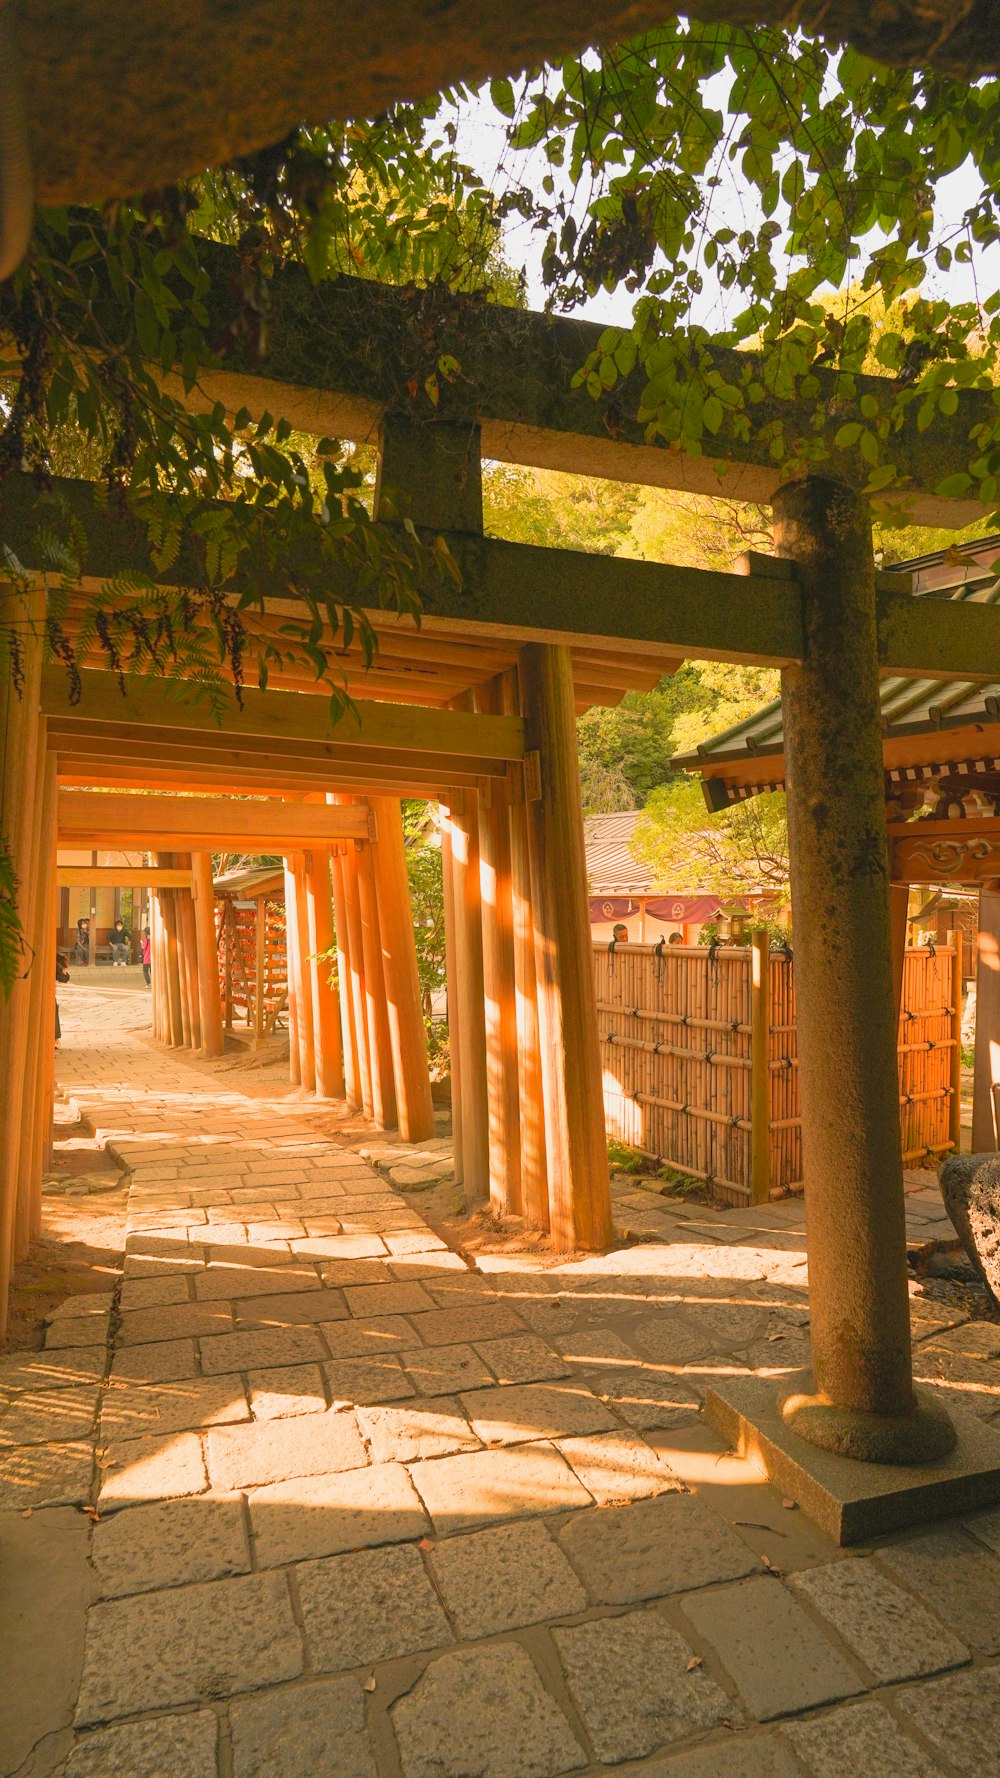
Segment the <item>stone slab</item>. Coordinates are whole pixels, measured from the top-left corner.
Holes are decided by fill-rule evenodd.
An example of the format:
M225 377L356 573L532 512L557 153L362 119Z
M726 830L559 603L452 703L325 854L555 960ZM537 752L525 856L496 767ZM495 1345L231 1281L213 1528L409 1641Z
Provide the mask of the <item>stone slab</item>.
M695 1393L682 1385L670 1373L658 1373L654 1368L636 1365L617 1368L611 1371L586 1372L587 1380L592 1390L628 1424L640 1432L677 1427L691 1422L698 1413L699 1401Z
M0 1772L36 1776L31 1750L46 1746L49 1737L66 1735L71 1727L83 1656L86 1611L97 1592L88 1557L89 1523L73 1506L23 1516L16 1512L0 1513Z
M102 1407L100 1426L102 1440L119 1439L195 1430L200 1427L248 1420L249 1412L241 1377L226 1376L205 1378L192 1377L173 1382L157 1383L115 1382L106 1391Z
M508 1444L616 1430L618 1424L604 1404L574 1378L561 1383L541 1383L501 1386L462 1394L462 1405L480 1439L487 1445Z
M410 1463L459 1451L479 1449L480 1443L455 1398L447 1396L359 1409L359 1419L377 1462L396 1461Z
M814 1721L788 1724L783 1731L813 1778L894 1778L941 1778L940 1768L903 1731L887 1710L877 1703L870 1701L841 1709Z
M935 1612L976 1652L987 1655L1000 1654L1000 1560L958 1525L945 1525L920 1534L912 1534L879 1550L879 1559L899 1581L933 1605Z
M499 1643L481 1649L456 1651L431 1663L411 1691L392 1708L391 1717L397 1739L403 1778L469 1778L473 1773L494 1778L551 1778L582 1767L588 1762L561 1709L543 1686L526 1652L516 1645Z
M255 1490L250 1497L250 1514L258 1566L264 1567L418 1538L428 1531L427 1518L405 1468L397 1464L380 1464L368 1468L281 1482ZM435 1467L454 1460L442 1458Z
M412 1465L411 1476L440 1533L458 1532L494 1522L590 1505L590 1496L553 1444L537 1443L447 1456Z
M21 1392L8 1398L9 1406L0 1396L0 1447L55 1441L64 1442L89 1438L93 1431L100 1391L95 1384L63 1388L42 1388Z
M610 1506L671 1491L680 1491L681 1484L668 1467L648 1445L634 1434L622 1430L557 1440L558 1446L599 1506Z
M693 1648L655 1610L643 1610L552 1631L569 1689L598 1761L611 1763L641 1758L668 1744L729 1721L739 1721L739 1709L695 1661Z
M492 1383L493 1377L487 1365L469 1344L429 1347L401 1353L401 1361L417 1390L422 1394L433 1396L448 1394Z
M103 1517L94 1529L92 1556L102 1598L109 1598L155 1590L159 1588L211 1580L248 1571L251 1566L242 1501L234 1499L196 1497L163 1501Z
M356 1679L336 1679L269 1690L261 1696L235 1700L230 1707L233 1749L233 1778L375 1778L375 1767L365 1727L363 1693Z
M572 1367L535 1334L524 1333L481 1343L476 1348L500 1384L520 1384L566 1377L572 1374Z
M26 1510L44 1506L71 1505L89 1500L93 1481L94 1454L91 1442L52 1443L47 1445L0 1447L0 1510Z
M429 1567L459 1636L468 1639L491 1636L532 1623L574 1614L587 1609L587 1596L577 1576L544 1525L530 1521L443 1539L428 1556Z
M802 1768L777 1733L756 1734L730 1731L727 1740L713 1739L710 1743L672 1757L651 1760L641 1768L641 1778L802 1778ZM859 1778L855 1771L851 1778Z
M292 1365L251 1372L248 1379L252 1412L256 1421L325 1411L327 1404L322 1373L318 1365Z
M64 1778L215 1778L218 1720L210 1710L190 1714L166 1716L140 1722L116 1724L79 1738L69 1757Z
M113 1441L99 1454L100 1486L98 1504L102 1511L166 1498L192 1495L202 1492L208 1486L201 1439L192 1432L165 1436Z
M233 1333L215 1335L201 1340L202 1369L207 1374L267 1368L289 1364L315 1362L327 1357L327 1350L317 1330L311 1326L291 1326L287 1327L246 1329Z
M760 1566L757 1557L711 1508L693 1495L665 1494L615 1510L575 1514L559 1532L560 1543L598 1604L627 1604L733 1580L749 1574Z
M254 1488L286 1479L365 1467L369 1461L352 1412L328 1410L321 1415L272 1419L244 1426L228 1427L208 1431L206 1442L208 1470L213 1487L223 1490Z
M968 1650L929 1610L891 1581L871 1560L849 1560L816 1567L788 1577L793 1591L831 1625L880 1684L930 1675L968 1662ZM939 1589L935 1588L924 1596L936 1604Z
M180 1704L203 1701L296 1677L302 1672L302 1649L285 1579L281 1575L254 1574L116 1600L94 1606L89 1614L84 1669L76 1719L81 1726Z
M776 1577L764 1574L685 1599L683 1609L699 1637L713 1646L737 1688L758 1720L765 1721L852 1696L865 1689L865 1681L817 1626Z
M959 1438L955 1450L942 1462L909 1466L864 1464L828 1453L806 1443L787 1428L778 1411L775 1385L753 1377L734 1377L717 1380L705 1394L705 1420L742 1456L749 1457L774 1485L807 1512L834 1543L848 1545L933 1518L971 1510L1000 1502L1000 1432L959 1410L949 1409Z
M415 1393L413 1384L396 1356L390 1353L354 1359L333 1360L322 1366L331 1398L336 1401L348 1401L364 1407L383 1402L400 1401Z
M444 1308L420 1314L419 1319L419 1338L429 1345L484 1342L510 1334L525 1332L522 1320L504 1305L491 1302Z
M409 1321L398 1315L347 1320L326 1325L322 1329L331 1358L336 1359L375 1356L388 1352L397 1352L415 1346L420 1341Z
M907 1721L939 1751L947 1768L959 1771L967 1778L983 1778L1000 1770L1000 1668L992 1667L929 1681L907 1688L899 1694L899 1705Z
M317 1671L340 1671L446 1646L453 1641L450 1627L415 1545L388 1546L300 1564L296 1574L306 1645L312 1667Z

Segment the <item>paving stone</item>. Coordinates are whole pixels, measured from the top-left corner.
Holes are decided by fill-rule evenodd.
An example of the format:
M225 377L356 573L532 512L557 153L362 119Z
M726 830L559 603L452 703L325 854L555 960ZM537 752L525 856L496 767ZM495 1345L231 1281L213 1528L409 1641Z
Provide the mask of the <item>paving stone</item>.
M428 1529L426 1515L406 1469L398 1464L379 1464L368 1468L285 1481L257 1489L250 1497L250 1513L258 1566L267 1568L283 1563L420 1538Z
M697 1396L668 1374L661 1374L649 1367L623 1367L610 1372L585 1372L588 1384L595 1394L637 1431L648 1431L675 1427L690 1423L698 1413L699 1401Z
M410 1322L401 1316L384 1316L345 1321L322 1326L322 1331L332 1359L360 1357L404 1350L419 1344L419 1338Z
M192 1714L176 1715L114 1725L88 1734L75 1744L66 1767L65 1778L215 1778L218 1722L213 1712L199 1711Z
M419 1393L433 1396L452 1393L479 1385L492 1383L493 1378L487 1365L471 1346L463 1344L454 1346L438 1346L400 1353L401 1361Z
M66 1320L74 1320L90 1316L102 1318L109 1313L113 1305L113 1292L95 1292L67 1297L53 1309L49 1313L46 1318L50 1324Z
M641 1778L802 1778L802 1769L778 1733L730 1733L726 1741L717 1740L679 1755L650 1761L641 1767Z
M234 1301L269 1295L282 1295L319 1290L320 1284L317 1272L307 1265L274 1267L242 1266L213 1263L195 1280L195 1295L199 1300L208 1301L215 1300Z
M571 1615L586 1609L587 1597L571 1566L543 1525L529 1521L445 1539L428 1555L429 1566L460 1638L474 1639L549 1619Z
M457 1651L431 1663L409 1693L391 1710L404 1778L551 1778L586 1765L586 1758L557 1703L544 1689L526 1652L515 1644L497 1644L483 1649Z
M967 1662L969 1650L911 1595L896 1586L869 1560L847 1559L790 1576L788 1581L795 1593L826 1619L881 1684L929 1675Z
M439 1533L451 1533L494 1522L590 1505L590 1496L553 1444L543 1442L444 1457L415 1464L410 1473Z
M350 1312L357 1317L414 1313L434 1309L434 1302L419 1282L397 1282L348 1288L345 1293Z
M194 1432L173 1435L111 1441L99 1456L100 1486L98 1504L102 1511L149 1501L196 1494L208 1487L201 1440Z
M413 1384L394 1355L388 1353L362 1358L330 1361L322 1367L331 1399L340 1402L352 1402L361 1407L383 1402L399 1401L414 1394Z
M1000 1770L1000 1668L992 1667L926 1682L901 1692L898 1697L899 1708L905 1719L938 1750L947 1766L963 1774L963 1778L984 1778Z
M392 1274L388 1271L388 1262L384 1259L348 1259L320 1262L320 1275L325 1285L335 1287L367 1284L391 1281Z
M332 1288L283 1295L265 1295L238 1302L234 1305L235 1323L237 1327L293 1327L345 1319L348 1314L343 1292Z
M421 1314L418 1319L420 1339L430 1345L451 1345L461 1343L477 1343L524 1331L522 1322L504 1305L491 1302L487 1304L451 1307Z
M327 1405L322 1373L318 1365L290 1365L251 1372L248 1379L252 1412L255 1419L263 1420L325 1411Z
M628 1432L615 1431L556 1441L558 1447L599 1505L608 1506L681 1489L681 1484L665 1462L641 1439Z
M907 1586L933 1605L933 1609L971 1649L983 1654L1000 1654L1000 1560L985 1551L981 1543L954 1524L910 1536L878 1550L879 1561Z
M415 1545L368 1550L301 1564L295 1571L307 1648L314 1669L338 1671L444 1646L454 1638Z
M445 1249L445 1243L425 1228L415 1227L394 1232L386 1232L383 1237L390 1253L403 1256L411 1254L430 1254Z
M879 1704L870 1701L844 1708L815 1721L788 1724L783 1731L813 1778L899 1778L941 1778L940 1768L904 1733L889 1712Z
M313 1326L252 1329L214 1336L201 1341L201 1361L205 1374L216 1374L229 1371L258 1369L319 1360L327 1356L325 1343Z
M618 1364L634 1366L639 1362L638 1355L616 1331L606 1327L588 1329L584 1327L558 1341L559 1352L572 1370Z
M293 1617L285 1577L277 1575L252 1574L97 1604L89 1612L83 1675L76 1717L80 1726L190 1702L199 1702L299 1676L302 1669L301 1638Z
M401 1248L395 1244L389 1268L393 1275L401 1279L421 1279L432 1283L454 1274L463 1275L468 1272L467 1263L461 1255L450 1250L435 1238L433 1248L422 1246L419 1250L409 1247ZM409 1240L411 1235L404 1233L392 1239L396 1242Z
M477 1350L500 1384L518 1384L566 1377L572 1374L572 1367L536 1335L524 1333L502 1339L478 1343Z
M86 1383L99 1383L103 1378L108 1355L103 1344L55 1352L39 1351L19 1352L0 1357L0 1395L5 1397L21 1390L67 1388Z
M557 1437L616 1429L617 1423L611 1413L592 1393L573 1379L561 1384L534 1384L502 1386L463 1394L461 1400L476 1432L485 1444L509 1444L549 1437Z
M111 1381L158 1382L178 1381L195 1377L200 1373L193 1338L134 1346L116 1352L112 1361ZM240 1367L228 1364L219 1366L219 1370L232 1370Z
M246 1420L250 1416L241 1377L224 1376L216 1378L190 1378L180 1382L152 1383L114 1382L105 1392L101 1413L100 1428L103 1440L135 1437L196 1429L205 1426Z
M455 1397L423 1398L415 1404L410 1402L359 1408L359 1416L364 1430L372 1446L377 1462L397 1461L409 1463L458 1451L479 1449L480 1443Z
M248 1571L250 1562L243 1506L239 1499L195 1497L135 1507L102 1518L94 1528L92 1555L103 1598L208 1580Z
M190 1294L187 1274L160 1277L142 1278L126 1278L123 1284L120 1305L123 1312L144 1308L168 1306L184 1303L190 1301Z
M667 1744L727 1721L739 1721L739 1709L699 1666L690 1666L695 1651L657 1612L645 1610L552 1631L568 1686L598 1761L614 1762L642 1757Z
M1000 1554L1000 1508L994 1508L987 1511L978 1513L964 1521L965 1529L996 1553Z
M223 1490L248 1489L291 1478L363 1467L369 1461L352 1412L329 1410L318 1416L281 1418L208 1432L206 1441L208 1470L212 1486Z
M359 1259L387 1256L387 1247L377 1235L349 1234L318 1234L290 1243L294 1254L307 1258L336 1260Z
M21 1392L9 1398L0 1397L0 1446L30 1444L55 1440L62 1442L89 1438L93 1429L101 1391L93 1384L62 1388L44 1388Z
M685 1599L683 1609L700 1637L712 1644L753 1714L762 1722L857 1694L865 1683L776 1578L762 1575Z
M97 1339L106 1338L108 1318L86 1316L70 1320L56 1321L48 1327L45 1338L45 1345L47 1350L85 1346Z
M760 1567L758 1559L713 1510L694 1495L666 1494L610 1511L575 1515L559 1532L561 1544L598 1604L625 1604L737 1579Z
M233 1747L233 1778L375 1778L375 1769L364 1722L364 1695L356 1679L323 1680L267 1692L257 1697L235 1700L230 1707Z
M94 1453L90 1441L27 1446L0 1447L0 1510L23 1510L42 1506L73 1505L88 1500L91 1494L94 1466Z

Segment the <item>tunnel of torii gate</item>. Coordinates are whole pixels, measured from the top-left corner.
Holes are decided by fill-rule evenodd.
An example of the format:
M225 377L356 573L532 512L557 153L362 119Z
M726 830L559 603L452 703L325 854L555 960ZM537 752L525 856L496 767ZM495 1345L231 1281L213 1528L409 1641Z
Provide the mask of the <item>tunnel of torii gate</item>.
M358 713L331 725L328 703L291 679L233 705L220 728L151 679L131 680L125 699L93 656L82 661L83 694L72 704L64 671L41 662L41 588L18 595L28 636L23 696L5 687L4 820L18 869L22 915L43 965L20 982L2 1013L0 1135L4 1277L36 1226L52 1084L50 936L56 843L152 846L163 868L191 868L193 894L159 898L160 1035L218 1042L216 1000L199 992L198 947L209 939L210 850L241 821L241 850L266 846L289 859L290 922L299 959L295 1016L300 1077L347 1090L417 1139L431 1115L397 805L400 795L432 796L442 805L457 1167L467 1187L549 1229L556 1251L605 1249L611 1225L575 733L577 711L654 681L690 655L780 667L791 838L813 1367L780 1395L757 1378L718 1383L706 1406L716 1425L760 1451L789 1493L816 1494L808 1456L922 1466L896 1493L902 1515L928 1511L929 1489L962 1504L1000 1492L1000 1437L953 1423L915 1393L911 1365L878 676L1000 678L1000 611L918 598L875 572L867 500L831 473L781 485L765 450L747 446L730 492L773 500L775 553L717 573L502 542L483 536L480 454L664 485L704 485L705 467L596 425L566 388L587 347L587 328L577 327L535 409L510 418L505 363L481 386L469 370L462 413L420 420L394 411L394 388L350 388L351 436L376 438L381 451L376 521L389 490L419 525L445 535L461 576L427 589L421 621L373 610L381 648L371 675L340 650ZM89 577L141 565L134 532L79 483L57 488L87 537ZM10 477L0 492L4 539L27 567L37 566L37 496L27 478ZM350 986L337 1015L305 960L330 937L330 907ZM913 517L941 522L948 504L927 492L942 476L942 449L908 461ZM508 382L524 391L523 361L541 362L560 325L522 314ZM261 566L266 622L280 623L293 595ZM335 431L336 379L312 403L314 428ZM256 403L283 412L282 396L261 379ZM237 790L261 799L241 806L207 800ZM376 355L355 354L350 363L377 378ZM967 522L968 503L954 503L952 522ZM957 450L972 416L962 408Z

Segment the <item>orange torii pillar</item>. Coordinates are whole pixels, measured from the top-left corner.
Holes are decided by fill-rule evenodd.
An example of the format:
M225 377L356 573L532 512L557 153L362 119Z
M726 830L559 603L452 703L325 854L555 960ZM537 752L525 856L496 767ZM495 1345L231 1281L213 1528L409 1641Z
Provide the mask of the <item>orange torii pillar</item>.
M457 1031L460 1057L460 1091L456 1102L453 1089L453 1120L460 1128L463 1182L472 1195L487 1195L489 1188L489 1123L486 1064L484 962L483 955L478 814L475 791L457 790L452 793L449 822L454 914L454 958L448 960L448 991L450 1031Z
M518 1075L522 1213L530 1227L549 1229L549 1209L543 1079L539 1035L534 929L527 819L522 773L510 781L509 827ZM501 708L505 714L520 714L520 696L516 670L501 675Z
M197 934L195 913L191 888L176 890L178 917L178 955L184 1016L185 1042L191 1049L199 1049L201 1045L200 991L198 974ZM191 869L192 854L179 854L181 868Z
M491 1209L496 1216L522 1213L521 1156L517 1018L514 952L514 920L511 863L511 837L506 783L493 779L479 794L478 822L485 1021L485 1048ZM474 696L477 711L500 714L500 689L495 682L479 689Z
M527 755L537 754L538 782L530 785L526 809L534 921L537 999L544 1098L551 1231L558 1249L601 1250L609 1245L612 1233L609 1178L586 877L572 662L568 648L563 644L529 643L520 650L519 673Z
M31 874L32 835L37 826L44 756L39 705L45 610L44 589L32 587L27 593L13 592L3 594L0 616L6 625L17 625L22 643L22 684L17 688L10 670L0 679L0 835L8 852L16 881L17 912L26 944L18 974L6 999L0 998L0 1282L0 1334L6 1329L10 1277L13 1264L20 1157L24 1126L26 1039L31 987L24 966L34 931L35 883Z
M194 917L196 930L197 978L202 1049L207 1058L221 1057L224 1050L224 1040L218 958L214 889L211 852L200 851L192 853L192 888Z
M442 801L439 805L438 815L441 849L445 942L445 973L451 1092L453 1164L456 1182L461 1185L464 1180L464 1159L460 1110L462 1095L461 1032L457 1001L457 981L458 977L455 893L455 869L453 856L451 807Z
M54 1056L55 958L54 894L56 847L56 758L44 751L44 721L39 743L38 779L42 795L33 839L31 864L34 886L34 925L30 935L29 1002L21 1140L18 1170L15 1252L17 1259L25 1257L31 1241L41 1234L41 1191L47 1124L49 1061Z
M339 997L330 980L334 942L330 854L325 850L312 850L304 854L304 879L313 1019L315 1080L317 1095L322 1098L340 1098L344 1091L344 1074Z
M348 929L347 905L344 885L343 856L345 846L342 841L332 852L330 858L337 957L338 989L346 1101L350 1109L359 1110L362 1106L362 1073L358 1037L355 1022Z
M435 1125L406 860L401 808L398 797L373 797L368 800L375 819L375 836L369 846L378 905L382 963L399 1132L404 1141L421 1142L433 1138Z
M311 983L309 971L309 947L303 861L300 856L291 855L284 859L290 1043L290 1079L308 1092L314 1092L316 1084Z
M381 1130L395 1127L397 1120L395 1083L382 950L381 925L371 846L370 842L354 841L364 964L369 1057L374 1121Z
M353 841L347 841L340 861L344 900L353 1024L356 1037L362 1110L367 1117L372 1117L374 1110L368 1015L368 1001L357 866L357 852ZM347 798L338 797L339 802Z

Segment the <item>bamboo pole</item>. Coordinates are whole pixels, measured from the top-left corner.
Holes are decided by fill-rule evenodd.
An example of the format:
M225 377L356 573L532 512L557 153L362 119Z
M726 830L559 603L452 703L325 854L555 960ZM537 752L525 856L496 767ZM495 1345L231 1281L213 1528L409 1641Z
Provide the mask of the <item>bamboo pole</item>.
M339 995L330 982L334 938L330 862L330 853L324 849L305 853L304 873L313 1018L316 1093L324 1099L340 1098L344 1091L344 1076Z
M421 1142L434 1137L435 1125L406 861L400 799L373 796L369 803L376 822L376 837L368 846L377 897L382 961L399 1133L404 1141Z
M178 890L179 961L182 972L182 993L187 1012L190 1048L197 1049L201 1047L200 992L198 973L197 934L196 919L191 889Z
M451 808L447 803L439 803L439 809L445 937L445 972L452 1124L453 1165L456 1183L462 1185L464 1178L461 1107L462 1093L461 1066L461 1033L458 1012L458 974L455 894L455 868L452 843Z
M266 899L263 895L255 898L255 968L253 1013L254 1047L258 1047L262 1042L265 1031L265 986L267 975L267 922Z
M366 974L357 867L357 849L353 842L347 841L341 859L348 940L348 949L354 1032L356 1036L362 1108L366 1117L373 1117L374 1105L369 1038Z
M180 1047L183 1042L183 1026L177 944L176 891L165 891L162 897L164 934L166 1004L167 1014L167 1043L173 1047ZM165 859L173 866L174 854L164 854Z
M549 1170L550 1226L557 1248L600 1250L609 1244L612 1232L609 1179L598 1042L576 734L572 658L562 644L530 643L521 650L519 672L528 751L537 755L539 795L527 803L532 897L535 921L536 970Z
M534 929L527 822L522 776L513 781L513 792L508 813L516 1028L522 1212L529 1226L544 1229L549 1227L548 1178L545 1138L544 1094L539 1040ZM502 675L501 688L502 710L507 714L519 715L519 696L516 671Z
M389 1129L396 1125L396 1099L386 991L383 968L380 918L370 843L354 842L357 859L357 875L366 989L366 1011L374 1120L380 1129Z
M289 1078L292 1086L303 1085L302 1062L302 1045L300 1026L302 1013L300 991L300 962L296 900L296 886L291 857L284 857L286 949L287 999L289 1030Z
M754 931L751 935L751 1168L751 1203L762 1204L769 1201L771 1180L770 1147L771 1086L770 1081L770 941L767 931Z
M361 1075L357 1034L355 1029L346 897L344 885L343 858L339 848L333 851L330 859L337 958L338 992L340 1012L345 1097L349 1109L356 1110L362 1107Z
M220 992L212 862L211 852L200 851L192 853L192 889L196 934L199 1006L202 1046L205 1056L211 1058L222 1056L224 1049L224 1041Z
M889 886L889 910L893 989L897 1026L903 1001L903 988L905 968L908 902L909 898L909 884L892 882Z

